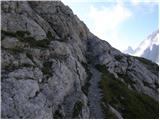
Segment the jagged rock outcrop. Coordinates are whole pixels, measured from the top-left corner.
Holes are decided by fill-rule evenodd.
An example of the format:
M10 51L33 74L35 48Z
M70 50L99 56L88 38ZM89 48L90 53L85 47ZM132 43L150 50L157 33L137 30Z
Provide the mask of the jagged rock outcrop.
M144 40L140 43L136 49L134 51L132 48L128 48L128 50L124 51L124 53L136 56L145 58L154 62L158 64L159 64L159 38L158 40L159 33L159 29L155 31L151 34Z
M158 79L158 68L155 64L149 63L150 64L143 63L145 60L126 55L113 48L105 41L99 39L91 33L89 31L83 22L79 20L77 16L73 14L72 10L68 7L63 5L63 3L59 1L46 1L41 2L21 1L3 1L1 4L1 13L2 17L1 22L2 27L1 36L2 46L1 55L2 61L1 82L2 88L1 86L2 101L1 108L2 118L78 118L89 118L90 114L90 110L88 104L89 103L87 95L84 91L84 87L88 81L89 76L88 69L90 63L99 64L104 64L110 72L116 77L121 79L131 89L148 95L158 101L158 88L159 84ZM128 76L129 82L124 80L124 76Z
M66 116L71 118L74 106L77 100L83 102L82 110L82 114L76 114L81 118L88 118L89 112L87 104L87 99L81 89L84 84L86 80L87 75L84 68L80 62L86 62L85 54L86 48L85 44L84 44L87 39L87 30L84 24L80 22L78 18L74 16L72 12L69 8L64 6L61 2L17 2L14 1L10 2L2 2L2 118L53 118L55 117L54 113L58 111L61 116ZM64 103L70 106L62 106L63 102Z

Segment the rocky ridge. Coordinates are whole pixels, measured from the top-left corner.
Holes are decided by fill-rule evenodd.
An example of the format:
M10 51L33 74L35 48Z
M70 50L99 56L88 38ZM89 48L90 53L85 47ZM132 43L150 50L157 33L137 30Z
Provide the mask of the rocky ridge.
M126 55L115 49L108 43L98 38L91 33L83 22L79 20L77 16L73 14L72 10L59 1L43 1L39 2L23 1L3 1L1 4L1 13L2 17L1 22L1 42L2 46L1 53L2 64L1 79L2 102L1 106L2 110L1 109L2 118L59 118L90 118L90 112L88 96L88 88L87 84L90 79L90 67L91 63L105 65L107 70L117 78L118 78L132 90L138 92L139 94L143 93L158 101L159 75L158 73L159 67L153 63L141 58L138 58ZM128 76L128 81L124 78Z

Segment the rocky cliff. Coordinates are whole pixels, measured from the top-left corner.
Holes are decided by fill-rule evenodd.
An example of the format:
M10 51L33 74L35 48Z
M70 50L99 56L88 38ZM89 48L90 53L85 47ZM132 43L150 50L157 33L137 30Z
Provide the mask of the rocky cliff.
M1 92L2 96L1 105L1 117L4 118L79 118L92 118L91 114L93 110L90 105L95 103L90 96L91 91L89 91L92 82L97 81L94 79L99 79L99 81L103 82L98 71L91 69L97 69L102 74L111 74L114 79L113 81L117 81L121 82L118 86L122 84L128 90L137 94L134 97L144 105L150 103L152 108L149 112L154 112L153 118L158 116L157 108L158 102L159 76L158 72L160 68L155 64L141 58L126 55L115 49L108 43L98 38L91 33L83 22L79 20L77 16L73 14L72 10L61 2L57 1L43 1L39 2L17 1L3 1L1 4L1 51L1 59L2 63L1 68ZM128 106L125 106L125 102L119 100L119 104L110 99L110 102L102 98L105 97L105 91L102 85L98 84L102 87L95 87L95 89L102 89L100 100L101 100L100 106L103 104L106 108L100 108L105 115L98 117L111 118L114 116L116 118L135 118L134 114L127 116L125 110L128 114L134 112L129 110ZM124 94L123 92L119 94L115 94L115 99L119 99L118 95ZM124 105L124 110L120 109L117 105ZM147 99L142 99L139 95L145 95ZM143 114L136 117L143 117ZM93 77L94 71L96 71L96 73ZM109 113L113 114L112 116L107 114ZM101 69L102 64L104 69Z

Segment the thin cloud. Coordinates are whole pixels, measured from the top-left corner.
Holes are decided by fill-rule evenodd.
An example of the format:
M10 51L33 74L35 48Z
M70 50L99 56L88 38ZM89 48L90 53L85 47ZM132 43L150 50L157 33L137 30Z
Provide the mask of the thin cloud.
M159 2L157 1L159 0L132 0L130 1L131 3L135 8L136 9L143 12L145 14L150 14L154 12L155 11L155 7L158 7ZM147 7L147 10L144 8Z
M101 9L95 8L97 7L91 6L90 9L89 16L93 22L93 25L91 31L96 35L102 39L107 40L109 42L107 37L108 33L110 35L110 39L114 38L114 43L113 40L112 41L113 45L115 43L115 44L118 42L115 42L116 41L116 37L118 40L118 32L117 30L120 25L127 20L132 16L132 12L127 9L121 2L117 2L117 4L111 7L101 7ZM116 46L118 45L114 45L112 46Z
M131 0L132 5L136 6L142 3L149 4L154 4L152 5L157 4L158 4L158 0Z

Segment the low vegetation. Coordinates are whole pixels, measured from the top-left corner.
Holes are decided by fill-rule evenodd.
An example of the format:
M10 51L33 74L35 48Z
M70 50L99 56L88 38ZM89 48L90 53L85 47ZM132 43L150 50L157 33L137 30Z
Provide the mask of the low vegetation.
M118 79L115 78L114 75L107 71L106 67L103 65L97 65L97 69L101 72L102 72L102 78L100 82L100 86L103 92L104 97L103 97L102 101L104 102L106 106L109 104L112 106L122 114L123 118L129 118L127 119L133 118L131 119L141 118L145 119L146 118L151 119L157 118L158 120L159 107L158 102L155 101L155 100L148 96L143 94L141 94L135 91L128 89L127 85L126 85ZM109 113L107 107L103 107L107 117L108 114L106 113Z
M54 119L62 119L63 117L59 110L56 110L53 116Z
M75 104L73 110L73 118L78 118L78 117L82 110L82 108L84 105L84 103L82 101L78 100Z
M47 39L38 40L37 41L34 37L30 36L30 32L26 31L15 31L17 32L6 31L2 30L1 33L6 36L15 37L20 41L23 42L27 43L32 47L40 47L44 48L48 47L49 43L50 43L50 39L46 38ZM51 37L50 34L51 36L51 33L47 33L49 34L48 37Z
M117 61L121 61L123 57L124 56L118 55L116 55L115 58Z
M49 62L44 62L43 65L42 71L44 75L46 75L48 77L52 76L52 71L53 73L52 68L52 62L47 61Z
M51 40L55 38L49 30L47 33L47 37L50 41Z

